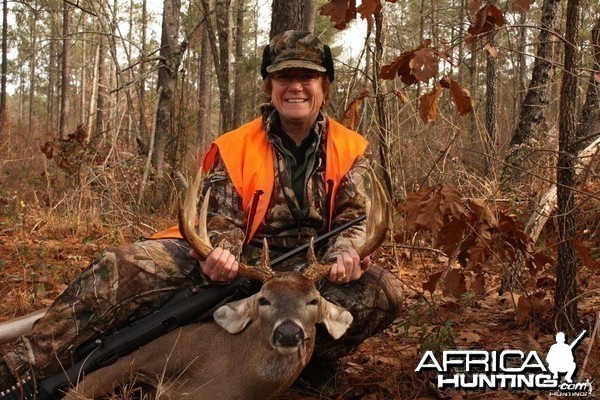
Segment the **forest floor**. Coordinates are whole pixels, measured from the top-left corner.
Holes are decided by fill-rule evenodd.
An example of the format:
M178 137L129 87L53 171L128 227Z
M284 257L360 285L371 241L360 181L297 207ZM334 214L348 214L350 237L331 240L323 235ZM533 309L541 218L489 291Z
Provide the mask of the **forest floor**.
M500 276L492 276L488 283L486 295L455 298L436 293L433 297L421 287L432 272L438 270L443 260L436 259L435 253L423 253L410 259L400 257L401 262L395 262L390 246L386 246L377 252L376 261L387 266L400 278L405 287L405 308L399 319L383 333L366 341L357 352L341 361L339 371L331 382L318 391L295 386L279 398L283 400L316 399L453 399L551 399L550 392L541 390L473 390L437 389L437 373L414 371L426 350L435 350L437 355L443 350L459 348L487 350L519 349L526 353L533 350L544 360L556 332L543 312L537 317L519 319L519 311L509 293L499 295ZM67 232L62 238L54 234L50 237L31 229L37 217L29 211L27 216L15 217L15 213L0 213L0 278L3 284L0 289L0 319L5 320L28 313L48 305L85 266L105 248L121 241L134 241L135 237L114 238L110 235L93 235L86 237L80 233ZM600 353L598 341L591 340L591 333L597 323L597 314L600 309L600 273L583 268L579 278L585 287L585 294L579 301L579 316L588 334L575 351L578 373L576 381L595 380L600 376ZM406 254L406 250L395 249L399 254Z

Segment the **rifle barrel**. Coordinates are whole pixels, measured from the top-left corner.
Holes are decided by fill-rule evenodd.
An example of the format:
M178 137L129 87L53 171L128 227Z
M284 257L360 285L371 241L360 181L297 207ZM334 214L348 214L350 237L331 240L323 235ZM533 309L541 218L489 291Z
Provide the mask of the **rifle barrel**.
M320 236L316 237L313 241L314 245L329 239L334 236L356 224L366 219L366 214L356 218L343 224L332 230ZM308 250L310 243L306 243L275 258L271 260L270 265L272 267L277 265L299 254Z

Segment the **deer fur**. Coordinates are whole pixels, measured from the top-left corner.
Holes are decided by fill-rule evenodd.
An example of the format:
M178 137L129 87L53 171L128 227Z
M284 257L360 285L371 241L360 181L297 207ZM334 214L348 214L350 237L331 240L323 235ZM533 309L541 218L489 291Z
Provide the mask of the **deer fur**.
M343 335L352 322L352 317L349 312L321 297L311 280L296 272L289 272L278 276L266 282L258 293L248 298L227 304L214 311L214 322L192 324L171 332L155 340L131 354L121 358L115 363L87 375L67 394L66 399L83 399L96 398L111 392L115 387L122 386L129 382L141 383L156 388L156 399L220 399L261 400L270 399L286 390L295 380L312 355L316 332L315 323L323 323L335 340ZM297 325L300 330L292 337L278 342L277 328L287 324Z

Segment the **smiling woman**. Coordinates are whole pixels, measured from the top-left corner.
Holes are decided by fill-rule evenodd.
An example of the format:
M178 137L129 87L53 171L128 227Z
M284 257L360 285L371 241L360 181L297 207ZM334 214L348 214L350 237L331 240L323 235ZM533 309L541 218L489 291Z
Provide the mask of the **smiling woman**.
M173 293L185 287L198 291L231 282L238 276L240 265L257 266L261 259L263 243L268 243L269 258L273 259L301 246L343 224L367 214L367 205L373 203L373 188L379 185L367 158L368 143L365 138L330 118L323 109L335 74L329 47L324 45L310 32L288 31L274 37L264 51L261 72L270 102L263 107L261 116L216 139L204 159L203 196L208 197L206 225L211 246L209 251L199 256L175 229L160 233L147 240L107 250L99 257L59 295L45 315L38 320L30 332L13 344L3 347L0 362L0 391L15 384L15 378L29 375L37 379L47 377L73 365L78 345L113 331L134 316L140 317L159 307ZM334 342L326 331L317 332L313 366L320 367L354 351L362 341L386 328L396 317L401 305L400 281L388 270L372 265L368 255L374 248L364 252L369 234L364 220L315 248L316 257L327 268L316 286L321 295L352 314L353 320L345 336ZM303 271L307 264L307 255L299 254L278 265L275 271ZM194 345L210 347L209 341L199 339Z

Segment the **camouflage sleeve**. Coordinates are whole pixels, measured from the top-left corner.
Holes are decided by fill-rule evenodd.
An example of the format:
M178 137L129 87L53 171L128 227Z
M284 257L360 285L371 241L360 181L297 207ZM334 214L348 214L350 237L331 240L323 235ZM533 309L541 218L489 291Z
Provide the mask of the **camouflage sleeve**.
M243 212L242 201L231 180L221 157L217 155L213 166L204 180L202 190L203 196L210 186L211 190L208 208L207 225L210 240L213 246L219 246L230 251L238 260L241 253L244 236L244 228L246 225L245 215Z
M364 156L357 159L350 170L341 181L336 194L332 226L333 228L366 214L365 181L370 168L368 159ZM331 240L323 258L324 261L334 261L338 254L352 247L356 248L364 243L366 238L366 228L365 221L362 222L352 227L333 238Z

